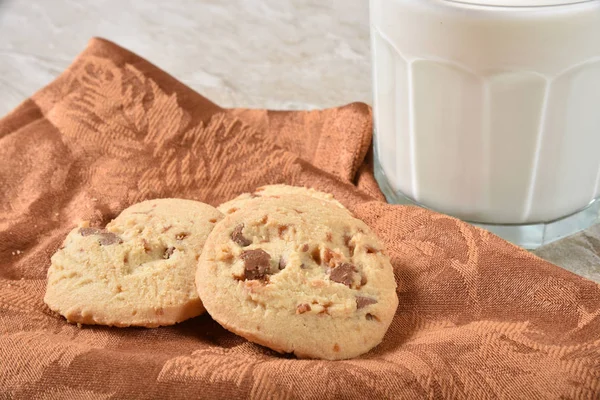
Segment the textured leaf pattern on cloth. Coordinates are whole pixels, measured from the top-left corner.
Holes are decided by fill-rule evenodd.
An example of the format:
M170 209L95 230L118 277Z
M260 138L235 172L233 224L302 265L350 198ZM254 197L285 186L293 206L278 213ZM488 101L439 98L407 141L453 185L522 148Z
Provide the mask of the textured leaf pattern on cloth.
M600 398L600 286L547 263L489 233L457 220L421 208L386 205L374 181L368 156L372 127L370 107L360 103L333 109L307 112L221 109L139 57L107 41L96 38L61 76L30 98L0 122L0 398L238 398L354 398ZM311 186L331 193L374 229L386 244L399 286L400 307L382 345L358 359L334 362L295 359L279 355L229 333L205 315L172 327L147 330L71 326L42 303L49 259L70 229L82 219L104 224L132 203L159 197L182 197L216 204L261 185L276 183Z

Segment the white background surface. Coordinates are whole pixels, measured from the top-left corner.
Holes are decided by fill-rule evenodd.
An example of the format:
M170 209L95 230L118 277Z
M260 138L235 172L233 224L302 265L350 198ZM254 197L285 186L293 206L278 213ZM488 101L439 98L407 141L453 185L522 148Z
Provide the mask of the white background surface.
M371 102L371 94L368 22L368 0L179 0L175 1L91 0L0 0L0 115L4 115L24 99L56 77L83 50L90 37L100 36L113 41L154 63L191 87L224 107L245 106L293 109L333 106L355 101Z
M91 37L98 36L111 40L147 59L221 106L285 109L322 108L360 101L371 104L371 78L367 0L137 0L0 0L0 118L62 72L85 47ZM537 254L570 270L600 282L600 227L596 226L582 233L540 249Z

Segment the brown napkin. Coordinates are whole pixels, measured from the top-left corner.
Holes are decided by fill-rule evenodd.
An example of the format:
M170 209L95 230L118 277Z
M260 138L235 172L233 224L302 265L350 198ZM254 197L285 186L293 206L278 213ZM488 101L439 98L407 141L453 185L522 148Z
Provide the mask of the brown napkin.
M0 393L10 398L129 398L348 398L598 398L600 394L600 286L558 268L482 230L455 219L418 208L384 204L365 157L371 141L371 111L363 103L315 112L286 112L221 109L143 59L107 41L95 38L67 71L0 121ZM82 218L105 224L130 204L156 197L183 197L215 204L258 186L273 183L311 186L331 193L374 229L385 242L394 267L400 301L396 316L382 344L359 359L334 362L296 359L276 354L225 331L206 314L173 327L155 329L77 328L49 310L42 302L49 259L70 229Z

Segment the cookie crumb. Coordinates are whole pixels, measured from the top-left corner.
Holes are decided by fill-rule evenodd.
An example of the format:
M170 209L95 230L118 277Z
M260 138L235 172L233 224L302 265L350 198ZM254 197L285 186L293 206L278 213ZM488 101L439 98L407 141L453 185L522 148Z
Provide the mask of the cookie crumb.
M288 225L280 225L278 228L278 236L281 238L283 238L283 236L288 230Z
M170 257L174 252L175 248L173 247L169 247L164 251L163 258L165 259L169 259Z
M311 308L309 304L305 303L298 305L297 308L296 312L299 314L302 314L306 312L311 311Z
M186 232L182 232L180 233L175 236L176 240L182 240L188 237L189 235L190 234Z
M142 242L145 253L150 253L151 249L151 248L148 243L145 239L142 239Z
M351 258L354 254L355 246L352 242L351 244L352 237L351 237L346 234L345 234L343 238L345 246L348 248L349 254Z
M366 275L362 274L364 275L361 275L361 280L360 285L363 286L367 284L367 279Z
M287 261L283 256L280 258L279 265L278 263L279 270L284 270L287 265Z

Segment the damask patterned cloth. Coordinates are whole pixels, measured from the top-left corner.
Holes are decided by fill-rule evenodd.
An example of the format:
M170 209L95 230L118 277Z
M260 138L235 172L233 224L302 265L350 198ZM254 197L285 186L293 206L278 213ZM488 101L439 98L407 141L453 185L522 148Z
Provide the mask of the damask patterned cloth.
M368 158L372 127L371 108L362 104L309 112L222 109L139 57L105 40L95 39L58 79L32 96L0 122L0 398L19 399L249 398L350 399L379 398L600 398L600 285L565 271L482 230L455 219L415 207L386 205L374 179ZM261 185L275 183L310 186L331 193L371 227L385 242L394 267L400 302L396 316L383 342L368 354L353 360L339 361L299 360L272 352L227 332L206 314L172 327L153 329L114 328L70 325L43 304L48 261L70 229L81 219L104 224L131 204L150 198L173 197L195 199L215 205Z

